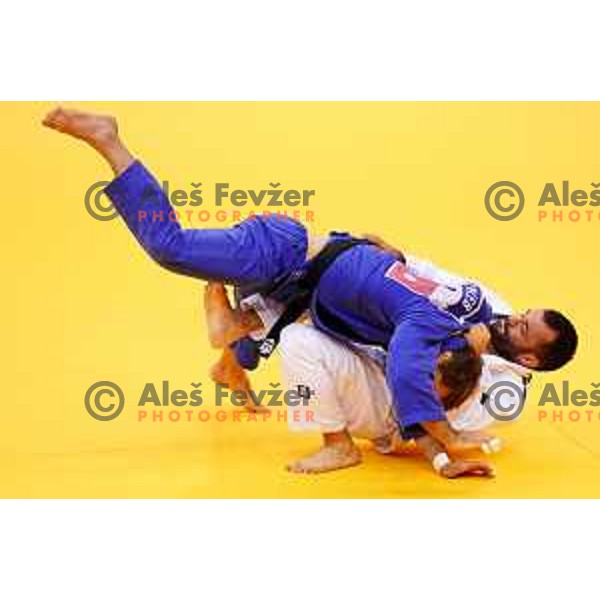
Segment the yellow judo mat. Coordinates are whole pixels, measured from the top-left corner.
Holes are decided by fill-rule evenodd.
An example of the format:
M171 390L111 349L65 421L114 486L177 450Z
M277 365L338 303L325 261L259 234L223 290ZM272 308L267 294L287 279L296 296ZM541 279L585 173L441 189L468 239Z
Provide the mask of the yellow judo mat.
M201 307L203 283L163 271L147 257L119 219L100 221L91 217L84 204L85 193L95 182L111 180L109 169L85 145L40 127L40 120L53 103L0 103L2 184L2 331L3 399L0 423L0 497L138 497L491 498L599 497L600 493L600 407L547 406L544 419L538 401L546 383L591 392L600 380L597 357L600 343L598 241L600 207L547 205L544 218L537 203L548 182L563 199L564 184L589 196L599 182L600 103L80 103L85 109L115 114L127 144L171 191L203 188L205 221L191 226L230 227L231 221L217 221L214 184L227 181L232 189L264 189L279 182L284 189L316 190L302 214L314 231L344 230L375 233L414 254L493 287L517 309L547 305L564 311L577 322L581 346L576 360L558 373L536 375L522 419L497 430L507 446L495 459L497 479L443 480L418 456L383 458L363 443L364 461L359 467L317 476L287 474L284 464L318 447L317 434L293 435L281 420L235 421L232 407L226 407L224 420L218 421L208 369L219 354L208 346ZM140 420L136 402L148 382L161 391L163 381L188 392L201 382L207 420L176 421ZM485 191L497 181L516 181L526 197L523 212L511 221L498 221L485 210ZM83 404L87 389L99 380L119 383L126 406L116 419L105 422L92 418ZM277 357L252 377L259 389L281 380Z

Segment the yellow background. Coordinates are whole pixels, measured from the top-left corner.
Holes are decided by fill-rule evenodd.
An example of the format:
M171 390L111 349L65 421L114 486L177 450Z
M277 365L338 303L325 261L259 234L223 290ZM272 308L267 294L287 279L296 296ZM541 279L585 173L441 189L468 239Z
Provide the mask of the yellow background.
M201 310L202 282L169 274L148 260L119 219L107 223L93 220L84 209L84 192L94 181L110 179L110 171L92 151L79 142L42 128L39 122L51 103L6 103L0 104L2 185L2 411L0 417L0 497L599 497L600 419L589 423L538 423L536 403L544 383L569 378L572 388L589 389L600 377L596 359L599 343L597 242L600 223L537 223L535 204L546 182L570 181L572 186L588 191L599 179L597 142L600 132L600 103L90 103L77 106L117 115L125 141L160 179L169 179L172 188L190 189L190 182L204 182L206 209L213 209L211 187L225 180L233 187L261 189L278 180L284 188L317 189L312 204L318 230L342 229L378 233L410 251L494 287L517 308L555 305L577 321L582 343L577 360L562 372L537 377L522 420L501 430L507 449L496 458L497 480L442 480L419 458L384 458L365 447L364 464L354 469L313 477L287 474L283 464L317 447L318 435L291 435L283 423L137 423L134 402L147 381L171 380L172 386L190 390L190 382L205 381L205 403L211 407L208 367L218 354L207 345ZM83 408L84 393L94 381L115 380L130 400L121 416L109 423L94 421ZM516 181L528 199L521 217L506 224L492 219L483 208L485 189L498 180ZM277 359L252 378L257 388L279 380Z

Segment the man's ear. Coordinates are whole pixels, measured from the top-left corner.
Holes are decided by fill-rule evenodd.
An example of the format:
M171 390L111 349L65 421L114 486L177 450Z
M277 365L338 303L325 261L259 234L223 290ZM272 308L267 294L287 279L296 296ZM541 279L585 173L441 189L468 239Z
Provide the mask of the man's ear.
M538 357L533 353L522 353L517 356L517 362L524 367L532 369L536 369L540 365L540 361Z

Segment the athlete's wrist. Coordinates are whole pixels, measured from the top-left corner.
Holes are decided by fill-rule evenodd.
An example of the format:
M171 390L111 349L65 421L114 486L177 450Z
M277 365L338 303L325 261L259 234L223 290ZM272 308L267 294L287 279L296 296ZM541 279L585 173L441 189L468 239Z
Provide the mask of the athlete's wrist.
M442 421L429 421L421 423L422 427L426 430L429 435L443 445L446 450L457 442L457 434L453 431L447 420Z
M442 474L443 470L452 462L446 452L438 452L433 458L431 462L433 468L438 474Z

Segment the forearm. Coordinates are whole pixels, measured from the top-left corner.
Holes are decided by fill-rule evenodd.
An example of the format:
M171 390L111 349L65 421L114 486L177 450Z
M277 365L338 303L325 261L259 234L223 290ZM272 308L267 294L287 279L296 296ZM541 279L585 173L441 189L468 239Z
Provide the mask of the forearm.
M500 448L500 440L485 431L462 431L458 432L452 429L447 421L430 421L420 423L423 428L446 452L457 453L474 450L478 450L487 453L497 452Z
M425 435L415 439L417 447L427 459L434 469L437 472L441 474L445 466L450 463L450 459L447 454L443 445L435 439L429 435Z
M427 421L420 424L427 433L442 449L442 451L447 449L453 445L456 442L457 434L449 425L448 421Z
M449 479L469 475L488 477L492 477L496 474L493 466L485 461L477 460L470 460L466 461L449 457L441 443L428 435L416 439L417 446L429 461L436 472L441 476Z
M380 237L376 235L372 234L364 234L362 237L383 250L387 251L394 255L402 262L406 262L404 254L402 250L388 243Z
M443 445L429 435L425 435L415 439L415 442L418 448L431 463L437 454L445 453L445 449Z

